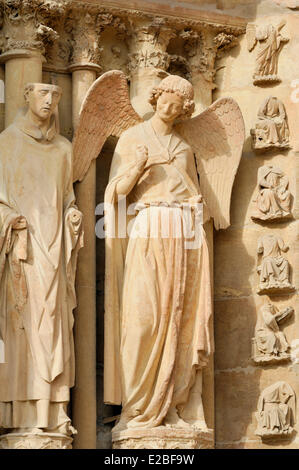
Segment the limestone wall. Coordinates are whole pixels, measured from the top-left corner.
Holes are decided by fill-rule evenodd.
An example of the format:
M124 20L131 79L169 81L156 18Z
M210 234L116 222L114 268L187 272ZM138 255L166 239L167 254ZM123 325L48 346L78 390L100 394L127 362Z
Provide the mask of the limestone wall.
M256 51L248 52L246 36L242 37L239 47L232 50L229 58L221 59L218 64L219 70L216 81L218 87L212 97L233 96L240 105L245 120L246 130L246 140L242 158L235 182L232 199L232 226L224 232L216 233L214 241L215 251L215 325L216 347L215 372L216 407L216 440L218 448L298 448L299 442L295 434L292 439L265 443L255 433L257 423L255 414L260 393L268 386L280 380L288 382L297 394L299 390L298 361L298 342L299 332L298 299L296 293L266 296L257 294L258 276L256 271L257 263L257 243L260 236L268 233L280 235L289 246L286 256L292 268L292 282L298 289L298 188L298 159L299 137L298 131L299 103L294 100L294 82L299 76L298 52L299 48L299 14L266 2L259 2L255 17L251 17L249 21L260 25L271 24L275 25L286 19L284 34L291 39L282 49L279 59L279 69L280 83L257 86L253 85L252 75L255 65ZM251 359L251 343L259 309L268 298L279 308L288 305L294 306L295 315L284 325L283 330L292 348L292 358L290 362L273 365L255 365ZM264 165L272 165L281 169L288 176L290 183L290 190L294 197L293 210L294 220L268 223L257 223L250 218L253 208L252 200L257 181L257 170ZM275 96L283 102L286 108L290 131L291 150L282 151L278 150L256 153L252 150L250 131L256 120L258 109L267 96Z

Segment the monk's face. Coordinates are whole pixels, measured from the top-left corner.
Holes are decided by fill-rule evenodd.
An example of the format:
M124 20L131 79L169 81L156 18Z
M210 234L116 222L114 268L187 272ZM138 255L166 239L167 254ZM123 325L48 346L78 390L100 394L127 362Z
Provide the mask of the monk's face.
M166 122L170 122L174 121L177 117L181 115L183 111L183 98L175 93L169 92L163 92L160 96L157 101L156 112L160 118L162 120Z
M50 85L38 84L34 84L34 89L29 91L26 97L26 100L32 113L36 115L39 119L43 120L47 120L53 113L60 99L61 95L57 87Z

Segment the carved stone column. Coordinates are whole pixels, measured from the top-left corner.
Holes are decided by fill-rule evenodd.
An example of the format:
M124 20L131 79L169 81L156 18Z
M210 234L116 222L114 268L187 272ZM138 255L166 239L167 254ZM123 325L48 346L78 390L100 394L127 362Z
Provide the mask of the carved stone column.
M76 199L78 207L83 213L84 221L85 245L79 254L76 279L77 307L75 314L74 335L75 341L76 377L73 393L73 423L78 432L74 440L74 447L83 449L96 448L96 284L95 205L96 173L96 162L94 161L91 165L83 181L75 186ZM71 64L69 69L72 73L72 113L74 131L78 124L80 108L87 91L102 69L97 63L99 56L97 19L86 13L73 22Z
M190 79L194 87L195 92L196 114L209 106L212 102L212 93L216 86L214 82L216 71L215 64L217 57L230 47L234 47L236 38L231 34L220 32L207 28L204 30L194 30L190 28L180 32L180 36L184 41L184 51L188 64L190 72Z
M155 18L151 23L139 22L131 22L131 36L129 41L130 45L129 64L130 80L131 78L130 94L132 105L140 115L146 119L153 111L152 107L147 102L151 88L156 84L158 84L165 75L165 72L169 66L170 58L166 50L170 39L175 36L174 32L161 18Z
M25 84L29 82L42 82L42 65L45 60L44 56L45 46L48 42L52 42L57 38L57 34L51 27L47 26L53 12L50 5L45 8L34 1L27 1L13 0L4 4L4 21L2 33L2 53L0 56L0 63L5 63L5 126L7 127L14 119L19 108L24 105L23 93Z

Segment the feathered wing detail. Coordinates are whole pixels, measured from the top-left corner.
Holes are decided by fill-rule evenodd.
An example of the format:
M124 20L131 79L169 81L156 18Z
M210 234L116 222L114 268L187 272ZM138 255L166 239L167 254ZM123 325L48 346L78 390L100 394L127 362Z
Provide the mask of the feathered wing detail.
M251 23L249 23L247 24L246 33L247 47L249 52L251 52L254 48L256 44L257 41L256 36L256 28L255 24Z
M176 126L176 130L189 144L193 149L196 156L197 170L199 174L201 191L210 211L216 230L226 228L230 225L230 206L231 194L234 180L240 161L245 135L244 121L238 104L231 98L221 98L199 115L187 121L182 122Z
M107 138L111 135L119 137L122 132L132 126L143 121L133 108L130 102L127 81L126 77L123 72L116 70L105 73L95 81L89 89L82 104L80 112L79 123L73 141L73 154L74 182L83 179L90 165L92 160L97 158Z

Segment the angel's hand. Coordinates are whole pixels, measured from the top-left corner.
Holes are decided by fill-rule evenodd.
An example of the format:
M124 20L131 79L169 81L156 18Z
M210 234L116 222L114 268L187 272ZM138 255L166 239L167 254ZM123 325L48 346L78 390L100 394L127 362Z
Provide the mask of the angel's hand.
M137 166L139 171L142 171L147 162L148 158L148 150L147 146L143 145L138 145L136 149Z

